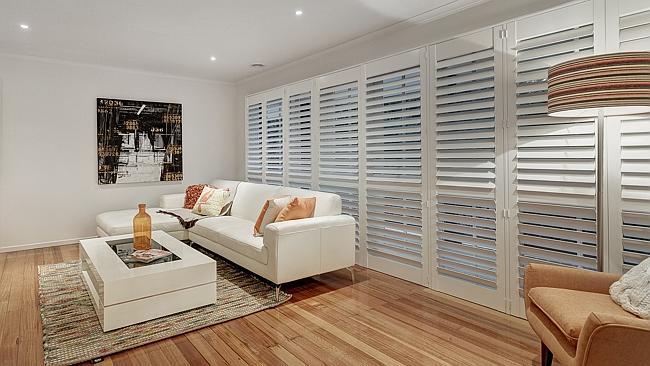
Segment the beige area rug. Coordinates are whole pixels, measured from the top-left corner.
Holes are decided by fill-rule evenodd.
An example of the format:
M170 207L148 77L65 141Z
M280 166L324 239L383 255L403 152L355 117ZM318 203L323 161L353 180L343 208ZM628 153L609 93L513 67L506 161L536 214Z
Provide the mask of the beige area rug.
M279 305L290 299L291 295L281 292L279 301L275 301L275 290L269 283L217 256L217 304L203 307L104 333L101 328L91 301L80 276L80 262L63 263L39 266L38 272L39 280L40 309L42 321L45 365L68 365L97 358L208 326L223 322Z

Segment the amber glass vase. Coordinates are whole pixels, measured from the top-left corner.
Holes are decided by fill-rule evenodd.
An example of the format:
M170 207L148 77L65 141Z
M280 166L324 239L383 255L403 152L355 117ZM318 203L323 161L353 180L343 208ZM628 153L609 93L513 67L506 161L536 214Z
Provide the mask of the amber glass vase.
M151 217L146 212L146 204L138 204L139 210L138 214L134 217L133 222L133 231L134 239L133 246L135 250L146 250L151 249L151 238L152 234L151 225Z

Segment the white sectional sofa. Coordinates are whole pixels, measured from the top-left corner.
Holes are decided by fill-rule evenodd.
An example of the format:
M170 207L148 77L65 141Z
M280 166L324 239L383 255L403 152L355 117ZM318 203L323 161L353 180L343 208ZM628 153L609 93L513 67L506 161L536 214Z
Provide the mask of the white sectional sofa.
M161 196L160 208L148 208L147 212L152 216L152 230L163 230L181 240L187 239L273 282L278 290L280 284L344 268L351 268L355 261L355 220L350 216L341 214L341 200L338 195L294 188L225 180L215 180L211 184L220 188L228 188L234 196L230 216L212 217L199 220L192 228L186 231L176 218L165 214L157 213L159 209L181 209L184 203L184 193ZM265 228L263 237L253 237L253 226L266 199L285 195L303 197L317 197L314 218L303 219L270 224ZM108 236L132 233L132 221L137 209L101 213L97 217L97 231L99 236Z

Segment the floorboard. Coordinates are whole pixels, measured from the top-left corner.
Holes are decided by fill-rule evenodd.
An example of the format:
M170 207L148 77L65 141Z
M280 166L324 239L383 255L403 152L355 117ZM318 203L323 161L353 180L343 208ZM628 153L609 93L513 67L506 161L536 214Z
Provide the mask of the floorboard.
M99 365L337 365L345 364L364 365L539 365L539 341L525 321L496 312L375 271L357 267L356 283L352 284L347 269L294 282L282 288L294 297L283 305L222 324L209 327L106 357ZM39 265L76 260L78 256L78 245L63 246L0 254L0 365L43 365L41 320L39 315L37 270Z

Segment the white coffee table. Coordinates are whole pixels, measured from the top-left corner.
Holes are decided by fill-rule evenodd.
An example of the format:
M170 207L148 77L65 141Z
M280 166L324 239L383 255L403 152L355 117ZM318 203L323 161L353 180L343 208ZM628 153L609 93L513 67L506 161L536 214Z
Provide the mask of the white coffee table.
M154 231L151 238L174 255L165 262L131 268L117 255L116 248L121 252L129 246L128 242L132 235L124 235L83 240L80 241L80 257L82 264L82 278L88 290L103 330L108 331L179 312L216 303L216 262L212 259L162 231Z

